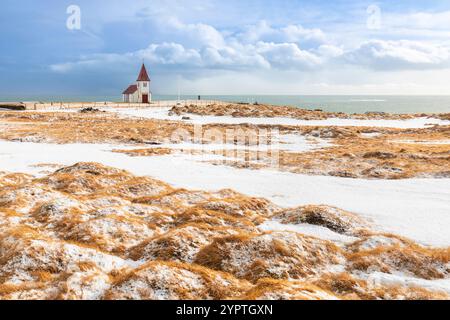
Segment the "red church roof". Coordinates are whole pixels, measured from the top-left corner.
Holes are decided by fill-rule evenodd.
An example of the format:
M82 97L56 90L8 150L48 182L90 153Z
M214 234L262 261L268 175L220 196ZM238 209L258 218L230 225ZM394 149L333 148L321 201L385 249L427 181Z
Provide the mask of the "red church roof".
M131 85L122 93L125 94L134 94L138 89L137 85Z
M140 71L137 81L150 81L150 79L148 75L147 71L144 64L143 64Z

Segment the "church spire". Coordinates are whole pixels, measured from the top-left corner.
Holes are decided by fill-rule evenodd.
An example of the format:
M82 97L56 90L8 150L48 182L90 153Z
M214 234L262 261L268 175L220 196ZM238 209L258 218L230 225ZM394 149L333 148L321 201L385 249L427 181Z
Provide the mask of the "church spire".
M150 81L150 79L149 77L144 63L143 63L138 77L137 81Z

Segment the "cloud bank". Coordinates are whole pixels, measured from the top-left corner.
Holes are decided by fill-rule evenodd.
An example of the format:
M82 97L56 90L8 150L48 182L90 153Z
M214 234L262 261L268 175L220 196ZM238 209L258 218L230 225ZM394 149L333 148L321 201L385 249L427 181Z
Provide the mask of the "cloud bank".
M333 43L322 30L305 28L300 25L289 25L274 27L264 20L257 24L246 26L236 32L220 31L213 26L201 23L186 24L175 18L170 18L164 21L166 28L182 42L174 42L150 43L146 48L122 54L95 54L82 57L79 60L50 65L51 70L58 73L67 73L81 69L100 68L132 64L143 59L156 68L164 66L178 68L187 72L194 70L200 71L211 70L251 70L312 71L339 65L343 67L350 65L377 71L396 70L423 70L437 68L448 68L450 60L450 48L430 42L403 40L374 40L366 41L354 47L344 48Z

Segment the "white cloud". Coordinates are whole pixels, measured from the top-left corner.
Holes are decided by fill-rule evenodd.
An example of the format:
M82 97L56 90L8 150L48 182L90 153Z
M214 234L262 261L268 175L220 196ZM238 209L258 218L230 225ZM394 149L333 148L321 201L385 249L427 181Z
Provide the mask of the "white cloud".
M244 70L251 72L259 70L300 71L319 71L325 68L346 68L346 64L377 70L391 71L400 70L422 70L447 67L450 61L450 49L446 47L427 42L400 40L393 41L383 40L369 40L353 49L344 49L344 46L335 46L320 29L308 29L298 25L290 25L274 27L263 21L251 26L247 26L241 31L218 30L212 26L202 23L184 23L173 17L165 17L164 21L159 21L164 27L169 42L151 43L147 48L122 54L98 54L82 57L77 61L51 65L51 70L57 73L67 73L81 69L110 69L120 70L143 59L152 65L152 69L162 70L166 67L174 69L178 67L180 73L187 72L202 77L206 71L217 70L239 71ZM422 17L422 24L426 24L428 20Z
M234 38L227 42L224 38L224 43L220 45L205 45L198 48L187 48L179 43L172 43L150 44L147 48L133 52L122 54L99 54L83 57L78 61L52 65L51 70L58 73L66 73L77 69L96 68L108 66L117 68L134 63L143 59L156 67L173 66L183 67L186 71L214 69L235 70L275 69L280 70L319 70L331 62L338 66L347 63L376 70L392 71L399 70L421 70L450 67L450 48L423 42L401 40L397 41L373 40L365 42L355 49L345 51L340 47L328 44L323 44L314 49L304 50L297 44L285 42L280 43L259 41L253 44L240 43Z
M340 47L328 44L324 44L320 46L319 46L316 51L318 55L323 57L324 58L335 58L340 56L344 54L344 50Z
M198 51L191 49L187 49L180 44L174 43L163 43L161 44L151 44L148 48L128 55L132 59L137 57L148 61L153 64L172 65L188 65L197 66L202 64L202 58Z
M203 60L206 67L214 68L215 67L230 69L241 69L256 68L269 69L271 66L270 62L256 50L255 50L253 46L246 46L235 43L231 45L220 49L208 47L203 50Z
M270 42L305 43L323 43L327 40L325 34L319 29L309 29L305 28L300 25L289 25L279 28L274 28L265 21L261 21L255 25L247 26L243 32L239 32L236 36L241 42L248 43L254 43L259 41Z
M354 64L365 66L376 69L390 70L403 69L420 69L439 68L448 66L450 59L450 53L449 48L435 45L430 43L403 40L395 41L372 40L363 43L360 47L352 51L347 52L344 56L347 61Z
M59 73L66 73L83 69L89 69L96 68L101 65L114 64L120 64L127 63L132 55L133 54L123 54L125 55L117 54L95 54L87 56L82 56L79 61L54 64L49 67L51 71Z
M322 43L326 41L326 37L322 30L316 28L312 29L308 29L304 28L300 25L289 25L289 26L282 28L281 31L286 41L291 42L313 41L317 41L318 43Z
M137 60L144 59L155 66L182 66L186 69L222 69L231 70L254 69L309 69L320 66L330 57L334 57L340 53L340 49L332 46L322 45L317 51L313 48L306 50L300 47L299 40L323 40L324 36L319 29L305 29L300 26L291 25L277 29L272 28L263 21L256 26L248 28L244 37L242 33L237 35L229 32L221 32L212 26L200 23L194 24L185 24L175 18L167 18L165 21L166 31L181 42L176 41L150 44L147 48L133 52L121 54L99 54L83 57L78 61L52 65L50 70L60 73L66 73L79 68L117 67L123 64L131 64ZM271 38L275 41L262 40Z
M202 69L225 69L230 70L253 69L304 69L317 67L323 63L323 59L313 53L300 49L296 44L290 43L273 43L259 42L254 45L245 45L234 43L220 48L210 47L205 47L201 49L187 49L183 45L176 43L151 44L148 48L134 52L122 54L99 54L82 58L78 61L52 65L50 70L60 73L66 73L74 70L78 68L102 68L106 66L113 67L119 67L125 64L132 64L143 59L155 67L168 66L180 66L189 70L196 68L199 72Z
M108 21L99 21L96 13L94 21L103 25L117 21L134 25L138 22L143 28L138 41L129 41L133 45L145 41L140 50L118 54L99 54L84 56L74 61L52 65L51 70L55 72L83 76L85 70L94 74L114 74L120 83L128 72L132 75L138 65L144 58L155 78L155 85L168 86L173 82L174 73L184 76L191 92L218 93L218 87L230 94L256 92L262 93L353 94L432 93L450 92L450 11L436 12L412 12L392 13L387 6L382 5L381 30L370 30L365 27L366 12L335 12L318 10L310 19L295 18L304 25L288 23L282 25L283 21L295 21L292 15L274 17L274 11L267 15L252 14L245 16L234 7L227 12L217 10L217 4L211 4L206 10L204 1L185 2L156 0L156 4L143 0L132 2L129 9L123 12L123 4L110 5L100 17ZM258 17L269 19L257 22ZM319 28L309 27L314 23ZM124 41L123 49L128 42Z
M255 47L255 50L268 61L272 66L283 69L313 68L322 64L322 59L313 53L300 49L295 43L274 43L258 42Z
M191 24L185 24L180 21L175 17L171 17L166 19L164 23L166 28L172 29L179 37L183 38L184 42L199 46L207 46L217 48L223 47L225 44L225 40L222 34L218 30L211 26L206 24L201 23Z

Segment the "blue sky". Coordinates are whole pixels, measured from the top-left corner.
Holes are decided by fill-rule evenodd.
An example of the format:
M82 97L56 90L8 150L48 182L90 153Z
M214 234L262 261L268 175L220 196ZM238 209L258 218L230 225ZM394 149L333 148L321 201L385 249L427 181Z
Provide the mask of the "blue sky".
M0 12L1 49L0 54L0 97L24 95L61 96L65 95L104 96L117 95L136 78L140 63L146 62L152 78L152 92L162 94L176 93L179 86L184 94L450 94L450 1L325 1L275 0L220 1L212 0L156 1L80 0L64 1L2 0ZM80 10L81 29L67 29L67 20L72 16L66 12L69 5L76 5Z

